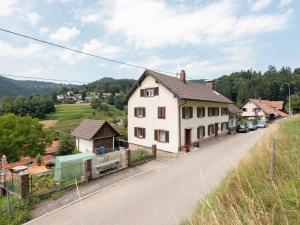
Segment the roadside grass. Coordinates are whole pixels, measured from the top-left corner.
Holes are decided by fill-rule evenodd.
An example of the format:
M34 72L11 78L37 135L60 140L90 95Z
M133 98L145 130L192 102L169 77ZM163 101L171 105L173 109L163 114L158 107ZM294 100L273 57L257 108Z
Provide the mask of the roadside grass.
M292 225L296 224L300 224L300 115L295 117L279 121L270 127L267 133L245 158L241 160L237 167L231 171L215 191L208 195L204 200L200 202L192 216L181 223L183 225L198 225L203 224L222 225L245 224L279 224L288 224ZM274 138L276 142L276 152L274 172L272 180L269 176L269 172L271 155L271 141Z
M97 119L106 120L110 122L116 122L118 119L126 117L125 111L122 111L111 105L108 105L108 112L102 112L91 108L89 104L63 104L59 105L56 105L56 112L47 115L46 120L55 120L58 122L54 125L54 129L60 131L70 131L80 124L81 121L85 119ZM124 129L119 128L121 132L124 132Z
M31 216L31 206L29 203L19 199L13 196L9 196L9 200L5 197L0 198L0 225L17 225L22 224L27 221L30 220Z

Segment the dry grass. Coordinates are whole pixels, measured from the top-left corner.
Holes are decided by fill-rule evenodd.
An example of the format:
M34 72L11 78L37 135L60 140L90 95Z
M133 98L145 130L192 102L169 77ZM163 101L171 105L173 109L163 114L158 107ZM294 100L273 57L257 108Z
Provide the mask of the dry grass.
M251 225L262 224L274 224L278 225L285 224L300 224L300 117L296 116L292 118L279 121L270 127L268 132L254 148L224 180L218 188L201 202L191 218L183 222L184 225L198 225L202 224L231 225L247 224ZM274 138L276 142L276 155L273 179L269 178L269 173L271 154L271 141Z

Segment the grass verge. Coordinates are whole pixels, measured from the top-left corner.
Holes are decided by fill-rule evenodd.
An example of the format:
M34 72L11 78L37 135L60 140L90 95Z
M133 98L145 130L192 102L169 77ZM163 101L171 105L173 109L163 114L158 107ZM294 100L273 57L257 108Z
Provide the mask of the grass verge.
M241 160L237 167L231 171L218 188L204 199L197 207L191 218L182 222L182 225L191 225L210 224L215 225L252 224L300 224L300 117L296 116L292 118L279 121L270 127L268 132L247 156ZM276 142L276 152L274 172L272 180L269 176L269 172L271 155L271 141L274 138Z

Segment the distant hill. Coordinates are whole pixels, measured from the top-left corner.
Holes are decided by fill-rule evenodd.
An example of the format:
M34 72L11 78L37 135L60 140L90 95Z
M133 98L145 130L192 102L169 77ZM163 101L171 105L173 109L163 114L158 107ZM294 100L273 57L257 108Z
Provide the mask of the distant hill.
M5 96L12 98L16 98L14 97L21 95L26 96L30 96L39 94L43 95L44 94L49 94L55 91L64 86L63 84L51 83L52 82L31 81L27 81L16 80L0 76L0 98L1 98Z

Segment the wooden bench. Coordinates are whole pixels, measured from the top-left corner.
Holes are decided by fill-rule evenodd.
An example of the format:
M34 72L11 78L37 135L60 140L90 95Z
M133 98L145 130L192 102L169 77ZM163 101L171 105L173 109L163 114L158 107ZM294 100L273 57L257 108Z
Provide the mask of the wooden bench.
M120 163L121 159L114 159L100 163L96 165L97 170L99 173L106 170L118 167L119 165L119 161Z

